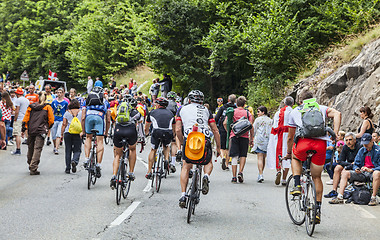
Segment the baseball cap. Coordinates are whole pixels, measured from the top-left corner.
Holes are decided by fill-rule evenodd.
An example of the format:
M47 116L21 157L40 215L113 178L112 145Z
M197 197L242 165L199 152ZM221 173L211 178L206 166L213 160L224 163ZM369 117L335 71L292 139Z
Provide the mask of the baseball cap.
M365 144L369 144L372 139L372 138L371 134L367 133L364 133L361 139L361 143L362 145Z

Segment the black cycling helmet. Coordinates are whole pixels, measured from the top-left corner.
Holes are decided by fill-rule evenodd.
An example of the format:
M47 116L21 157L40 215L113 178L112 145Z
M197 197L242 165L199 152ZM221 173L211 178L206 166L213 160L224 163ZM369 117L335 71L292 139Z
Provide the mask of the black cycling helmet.
M167 99L163 97L160 97L156 99L156 103L160 105L160 106L165 108L167 107L169 103Z
M188 94L188 98L190 102L202 104L204 100L204 95L201 91L197 90L193 90Z
M174 100L177 96L177 94L175 92L171 91L167 93L167 99L173 99Z
M129 103L131 107L136 108L137 104L138 104L136 99L134 98L132 98L129 102Z

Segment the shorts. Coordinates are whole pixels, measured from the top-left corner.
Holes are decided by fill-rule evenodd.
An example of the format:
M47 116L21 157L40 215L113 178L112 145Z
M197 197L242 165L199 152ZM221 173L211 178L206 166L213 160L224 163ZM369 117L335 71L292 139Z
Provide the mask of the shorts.
M325 164L326 150L327 145L325 140L306 138L299 138L298 143L293 145L293 149L292 149L294 157L299 160L302 161L306 161L307 155L306 151L311 150L315 150L316 152L313 156L311 160L312 163L319 166L323 166Z
M266 154L267 152L262 150L259 148L258 147L255 151L255 153L261 153Z
M85 119L85 130L86 134L92 134L91 130L94 129L98 130L97 136L103 136L104 134L104 121L102 117L97 115L87 115Z
M163 146L167 147L172 141L173 137L173 133L172 130L165 130L157 129L153 129L153 131L151 137L151 141L152 149L158 149L159 144L162 142Z
M16 136L21 136L22 122L22 120L18 120L20 121L15 121L13 124L13 135Z
M230 144L229 155L231 157L247 157L248 150L249 144L249 139L247 138L241 137L237 137L235 136L231 138L229 144Z
M363 182L372 182L373 178L372 175L374 174L369 172L364 172L356 173L355 171L351 170L350 173L350 177L349 182L353 183L354 181Z
M57 139L55 138L60 138L62 137L61 134L62 127L63 121L55 121L51 129L51 135L53 140Z
M219 130L220 135L220 139L221 149L223 150L227 150L227 133L228 132L224 131Z
M132 124L124 126L120 124L116 124L114 134L113 142L115 147L120 148L124 147L123 146L122 141L125 138L129 146L136 144L137 140L137 132L135 124Z

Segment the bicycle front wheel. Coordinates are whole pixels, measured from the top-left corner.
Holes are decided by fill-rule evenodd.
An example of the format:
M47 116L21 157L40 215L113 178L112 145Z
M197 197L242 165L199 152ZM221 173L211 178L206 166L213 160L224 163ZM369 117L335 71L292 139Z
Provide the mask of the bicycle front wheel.
M309 236L312 236L313 233L315 228L316 220L317 203L316 198L316 191L314 182L311 179L310 181L307 185L305 191L305 201L306 213L305 220L306 230Z
M187 223L189 224L191 219L191 215L193 214L194 203L193 198L192 200L190 195L189 199L188 206Z
M303 211L302 200L302 195L298 196L294 196L290 194L291 190L294 185L294 180L293 175L290 175L287 181L286 187L285 190L285 197L287 209L289 215L294 224L298 225L302 225L304 223L305 219L305 212Z

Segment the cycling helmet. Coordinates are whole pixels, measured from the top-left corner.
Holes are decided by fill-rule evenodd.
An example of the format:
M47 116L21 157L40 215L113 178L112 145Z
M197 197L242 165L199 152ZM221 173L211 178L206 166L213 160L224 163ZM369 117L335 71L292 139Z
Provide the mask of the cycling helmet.
M186 96L183 102L183 104L184 106L189 104L189 98L187 97Z
M133 98L129 101L129 103L131 107L136 108L138 103L137 104L137 100Z
M163 97L160 97L156 99L156 103L162 107L166 107L165 108L167 107L169 102L168 101L167 99Z
M176 102L180 103L182 99L180 96L177 96L175 100Z
M177 94L175 92L171 91L167 93L167 99L173 99L174 100L177 96Z
M204 95L201 91L197 90L193 90L188 94L188 98L190 102L202 104L204 100Z
M129 102L133 99L132 95L128 94L125 95L123 100L127 102Z

